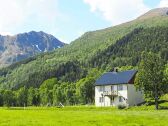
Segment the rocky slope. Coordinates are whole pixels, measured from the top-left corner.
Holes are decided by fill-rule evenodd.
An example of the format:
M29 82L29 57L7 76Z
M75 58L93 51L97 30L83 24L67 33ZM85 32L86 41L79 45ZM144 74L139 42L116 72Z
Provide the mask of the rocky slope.
M49 34L47 34L41 31L39 32L32 31L28 33L19 34L12 36L8 36L10 35L4 36L0 35L0 67L9 65L15 62L22 60L40 53L51 51L57 48L59 48L65 45L66 44L62 42L57 39L53 36Z

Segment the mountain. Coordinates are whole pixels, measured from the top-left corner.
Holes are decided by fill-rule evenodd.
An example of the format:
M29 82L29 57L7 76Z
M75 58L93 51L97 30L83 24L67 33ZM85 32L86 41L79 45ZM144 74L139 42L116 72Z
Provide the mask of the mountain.
M143 19L148 18L157 17L168 16L168 8L166 7L164 8L158 8L151 10L138 18L139 19Z
M75 83L88 76L94 67L99 71L109 71L114 67L131 66L136 67L140 60L140 55L144 50L153 52L159 54L166 62L168 59L168 15L167 17L168 8L159 8L150 11L134 20L126 23L112 27L100 30L88 32L66 46L49 53L42 54L11 65L11 66L4 68L0 70L0 88L6 88L17 89L23 86L29 87L31 86L35 87L39 87L44 81L50 78L56 77L59 81L64 82L70 83Z
M66 44L62 42L57 39L53 36L49 34L45 33L41 31L39 32L31 31L31 32L20 34L19 34L12 36L8 36L10 35L4 36L0 35L0 66L6 66L11 64L15 62L17 62L40 53L48 52L61 47L65 45Z

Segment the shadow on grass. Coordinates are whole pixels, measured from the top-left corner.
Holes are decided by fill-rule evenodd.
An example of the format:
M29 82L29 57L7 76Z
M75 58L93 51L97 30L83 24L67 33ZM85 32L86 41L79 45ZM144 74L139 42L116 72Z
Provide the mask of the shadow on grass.
M153 99L152 101L144 102L140 104L137 105L138 108L144 110L150 110L155 109L155 103ZM158 104L159 102L159 110L168 110L168 100L159 100Z
M159 106L159 110L168 110L168 106Z
M153 101L149 101L145 103L145 104L149 106L154 105L155 105L155 102ZM167 100L159 100L158 103L160 104L168 102Z
M168 105L167 107L168 103L168 101L166 100L159 100L158 104L159 102L159 110L168 110ZM155 102L153 101L151 101L144 104L148 105L146 106L150 106L155 105ZM167 104L167 105L165 104L166 102Z

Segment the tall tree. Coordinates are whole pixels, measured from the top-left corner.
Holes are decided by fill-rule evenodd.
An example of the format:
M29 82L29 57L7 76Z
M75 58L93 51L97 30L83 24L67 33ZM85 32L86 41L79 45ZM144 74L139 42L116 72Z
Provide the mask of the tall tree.
M3 95L3 104L8 107L11 106L13 106L14 105L15 99L14 100L15 96L14 92L13 92L10 90L4 90Z
M35 88L31 87L28 89L27 102L28 106L32 106L33 104L33 100L35 92L34 93L34 89Z
M160 57L157 55L151 52L147 53L148 52L143 52L141 57L141 61L139 65L138 73L136 78L135 83L136 84L138 88L140 88L144 91L145 97L146 98L151 98L155 100L155 109L158 109L158 101L161 95L163 95L165 91L164 87L165 87L164 83L163 82L163 74L164 66L162 61Z
M0 106L3 106L3 92L5 91L1 90L0 91Z
M53 88L53 103L54 105L58 105L60 103L65 103L65 91L64 93L65 85L63 84L60 86L55 85Z
M28 93L26 87L24 87L20 88L17 92L17 96L18 104L20 106L27 106L27 95Z
M52 95L53 91L52 93L53 87L54 85L58 83L57 79L55 78L50 78L52 79L48 79L43 82L40 87L39 89L41 104L44 105L48 105L51 104L49 105L53 104L53 93Z
M93 103L94 99L94 87L95 79L92 77L89 77L81 79L78 83L77 81L76 88L76 94L79 100L79 103L87 104L89 103Z

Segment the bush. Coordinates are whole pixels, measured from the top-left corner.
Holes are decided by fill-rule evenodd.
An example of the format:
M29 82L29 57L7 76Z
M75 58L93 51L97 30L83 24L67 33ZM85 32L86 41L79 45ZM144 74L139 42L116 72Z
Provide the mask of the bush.
M124 104L118 104L117 107L119 109L125 109L127 106Z

